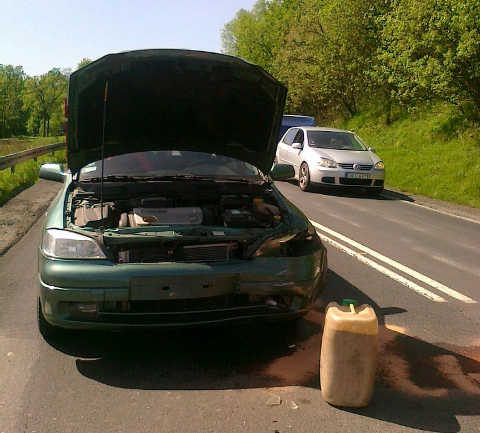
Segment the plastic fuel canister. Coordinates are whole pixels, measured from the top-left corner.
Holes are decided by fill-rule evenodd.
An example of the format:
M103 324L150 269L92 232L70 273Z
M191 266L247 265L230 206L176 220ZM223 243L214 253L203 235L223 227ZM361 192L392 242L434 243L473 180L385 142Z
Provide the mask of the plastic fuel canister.
M341 307L335 302L327 304L325 323L321 346L320 363L320 371L321 391L324 398L327 402L335 406L356 407L363 407L369 404L373 395L375 372L377 338L378 334L378 320L373 308L366 304L356 307L356 301L350 300L344 300Z

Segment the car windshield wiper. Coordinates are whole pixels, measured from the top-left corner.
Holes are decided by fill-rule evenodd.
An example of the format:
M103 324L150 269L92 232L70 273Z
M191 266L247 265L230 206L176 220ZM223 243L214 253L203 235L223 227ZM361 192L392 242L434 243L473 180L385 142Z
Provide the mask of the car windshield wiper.
M262 181L258 180L260 181L252 181L245 178L233 177L215 177L214 180L220 182L225 182L244 183L257 183Z
M207 176L202 176L187 174L179 174L175 175L155 175L151 176L129 175L110 175L104 176L103 181L112 182L128 182L151 181L159 181L165 180L169 181L174 180L194 180L207 181L211 182L215 180L215 178ZM99 176L97 177L93 177L82 179L82 182L101 182L103 178Z
M118 181L129 181L134 182L138 180L138 177L127 175L108 175L103 177L104 182L105 181L113 182ZM102 176L97 176L99 177L92 177L86 178L81 180L81 182L101 182L102 180Z

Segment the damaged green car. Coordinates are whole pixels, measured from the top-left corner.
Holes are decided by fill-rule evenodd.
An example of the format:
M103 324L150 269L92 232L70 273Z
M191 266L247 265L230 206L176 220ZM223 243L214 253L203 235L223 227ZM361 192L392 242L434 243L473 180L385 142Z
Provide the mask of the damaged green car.
M143 50L108 55L73 73L70 78L68 106L68 170L57 164L44 164L40 170L40 178L63 182L63 188L50 207L44 222L38 257L39 298L38 303L39 329L46 338L62 328L114 330L295 319L307 313L324 288L327 274L327 252L319 237L306 217L276 189L273 180L291 178L294 174L292 165L273 164L287 89L262 69L240 59L219 54L181 50Z

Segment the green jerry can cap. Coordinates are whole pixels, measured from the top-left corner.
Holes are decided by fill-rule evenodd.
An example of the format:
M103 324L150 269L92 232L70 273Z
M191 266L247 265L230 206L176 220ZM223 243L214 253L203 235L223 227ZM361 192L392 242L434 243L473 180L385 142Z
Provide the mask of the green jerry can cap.
M352 299L343 299L342 302L342 306L347 306L352 305L357 306L357 301Z

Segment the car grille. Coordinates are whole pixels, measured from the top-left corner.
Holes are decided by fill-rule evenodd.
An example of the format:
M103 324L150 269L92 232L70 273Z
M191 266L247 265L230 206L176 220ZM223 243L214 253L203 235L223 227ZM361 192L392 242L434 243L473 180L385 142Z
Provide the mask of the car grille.
M242 253L234 241L229 243L200 244L192 245L180 245L176 248L170 249L161 245L151 244L137 244L128 246L128 259L122 259L122 262L135 263L181 262L201 263L224 262L241 258Z
M184 262L215 262L228 261L230 257L230 250L231 244L223 243L218 244L198 245L188 246L184 246L183 248Z
M369 171L370 170L373 168L373 165L361 164L359 164L358 167L359 170ZM354 164L339 163L338 165L342 168L344 169L353 170L354 168Z

